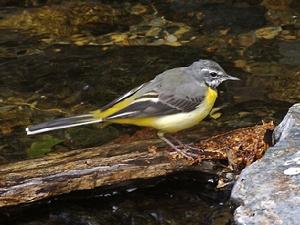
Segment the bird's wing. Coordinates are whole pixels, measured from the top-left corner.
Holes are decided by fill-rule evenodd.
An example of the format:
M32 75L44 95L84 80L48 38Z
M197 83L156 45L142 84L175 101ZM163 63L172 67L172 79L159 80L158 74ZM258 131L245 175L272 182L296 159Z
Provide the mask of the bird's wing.
M171 90L159 89L162 91L155 90L155 88L146 92L141 95L136 97L129 105L117 112L104 119L108 120L124 118L138 118L147 117L160 116L192 111L198 107L204 99L207 88L196 84L192 83L188 85L189 90L185 92L181 90L181 92L175 91L175 87ZM182 85L178 85L176 89L186 88Z
M101 108L102 111L104 111L110 108L121 101L130 97L136 93L138 91L144 86L148 83L145 83L133 89L121 96L115 99L109 103L102 107Z

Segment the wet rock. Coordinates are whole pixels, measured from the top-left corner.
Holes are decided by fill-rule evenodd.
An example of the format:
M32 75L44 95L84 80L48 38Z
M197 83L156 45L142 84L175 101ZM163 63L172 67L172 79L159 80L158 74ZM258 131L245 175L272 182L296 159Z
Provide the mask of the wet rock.
M288 146L292 143L292 146L297 146L300 142L299 136L300 138L300 136L298 132L300 131L300 104L298 103L291 107L284 119L276 128L273 136L274 138L274 142L277 143L276 146L280 145L284 146ZM295 143L291 142L294 139L299 141Z
M0 27L13 28L23 30L28 30L34 33L41 35L41 34L49 36L54 39L59 39L68 37L74 34L80 33L93 34L94 32L101 33L110 32L114 29L119 28L123 26L127 27L133 17L137 21L137 17L122 9L122 5L118 8L106 4L87 2L75 2L73 3L66 3L58 5L47 5L39 8L27 9L10 16L1 21L0 22Z
M73 43L78 46L91 45L119 45L123 46L134 45L161 45L180 46L182 41L189 42L194 34L189 34L192 28L183 23L179 23L167 20L163 17L155 14L151 14L150 6L141 4L131 5L130 3L116 4L111 5L86 1L88 2L76 2L62 3L59 5L46 5L38 8L26 9L20 12L16 12L0 20L0 28L24 30L34 36L41 36L41 40L47 44L56 43L64 44Z
M280 224L284 224L295 225L299 224L300 218L300 165L300 153L299 149L300 143L300 104L295 104L289 111L284 119L276 129L274 134L275 146L270 148L262 159L254 163L242 172L232 191L232 199L240 205L235 212L235 221L237 225L271 224L275 225Z
M296 40L297 38L298 32L295 30L284 30L280 33L279 37L280 39L285 40L291 41L292 40Z
M241 46L248 47L252 45L256 42L256 36L254 32L247 32L249 33L242 34L238 36L238 41Z
M279 26L277 27L267 27L261 28L257 30L256 31L255 33L257 38L272 39L276 37L282 30L283 29Z
M139 4L134 5L131 9L131 14L138 15L143 14L147 12L147 7L144 5L137 3Z
M300 64L300 41L295 41L291 42L280 42L279 45L279 51L282 56L280 60L281 63L290 65L294 65L296 66Z
M129 36L132 38L126 39L120 42L116 42L113 38L110 38L114 44L123 45L148 45L153 46L162 45L179 46L183 43L191 41L192 34L191 31L191 27L190 27L183 23L174 22L167 20L162 17L150 16L145 16L142 22L137 24L133 24L130 28L129 32L123 33L117 35L124 35Z

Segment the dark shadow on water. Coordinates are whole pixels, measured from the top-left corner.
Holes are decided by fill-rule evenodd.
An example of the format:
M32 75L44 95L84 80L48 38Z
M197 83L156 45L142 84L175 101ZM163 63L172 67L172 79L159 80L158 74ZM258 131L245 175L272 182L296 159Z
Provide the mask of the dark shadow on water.
M124 184L116 188L109 187L97 189L90 191L81 191L62 196L52 199L29 205L10 208L0 210L1 222L12 225L26 225L59 224L63 225L72 224L76 225L121 224L127 225L132 224L143 224L147 225L166 224L202 224L229 225L232 220L232 207L227 203L230 191L228 189L221 191L216 190L217 177L213 175L187 171L174 174L166 177L151 179L147 181L137 181Z

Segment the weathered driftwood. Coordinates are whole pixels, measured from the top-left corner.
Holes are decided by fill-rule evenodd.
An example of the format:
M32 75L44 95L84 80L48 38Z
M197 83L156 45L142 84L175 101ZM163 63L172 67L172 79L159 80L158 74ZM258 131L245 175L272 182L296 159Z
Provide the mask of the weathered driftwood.
M172 160L166 149L162 150L149 150L149 146L158 145L160 141L154 139L146 141L136 141L131 143L115 144L93 148L76 150L65 153L54 154L42 158L23 161L0 166L0 207L31 202L77 190L90 189L97 187L110 185L137 179L143 179L165 175L180 170L189 168L196 162L185 159L180 159ZM198 146L204 146L209 150L204 154L209 159L226 159L229 150L222 148L222 136L201 141ZM265 131L269 128L263 125L256 128L244 128L247 129L252 129L251 133L254 134L253 129L256 131L256 135L252 141L263 144L255 145L259 150L266 149L263 142ZM238 149L243 150L243 138L238 140L235 137L241 132L238 129L234 132L223 134L223 138L231 139L235 141L234 145L238 146ZM213 172L204 163L200 163L197 169L198 171ZM247 147L249 151L249 141ZM234 146L230 147L234 150ZM231 157L235 155L231 153Z
M171 172L187 166L192 163L187 160L170 160L165 152L161 151L156 153L151 153L147 150L147 146L157 143L157 141L139 141L125 146L115 144L104 147L98 147L94 148L77 150L65 153L57 154L37 159L23 161L6 165L0 166L0 207L35 201L48 197L70 192L75 190L90 189L101 186L115 184L113 183L140 178L147 178L164 175Z

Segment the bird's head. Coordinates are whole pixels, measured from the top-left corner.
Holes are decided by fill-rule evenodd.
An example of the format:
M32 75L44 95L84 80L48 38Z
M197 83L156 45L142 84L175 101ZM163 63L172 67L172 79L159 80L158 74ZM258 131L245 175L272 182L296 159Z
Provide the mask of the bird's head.
M200 60L195 62L190 66L196 79L200 81L204 81L207 85L213 88L217 88L223 81L228 80L240 80L239 78L228 75L219 64L211 60Z

